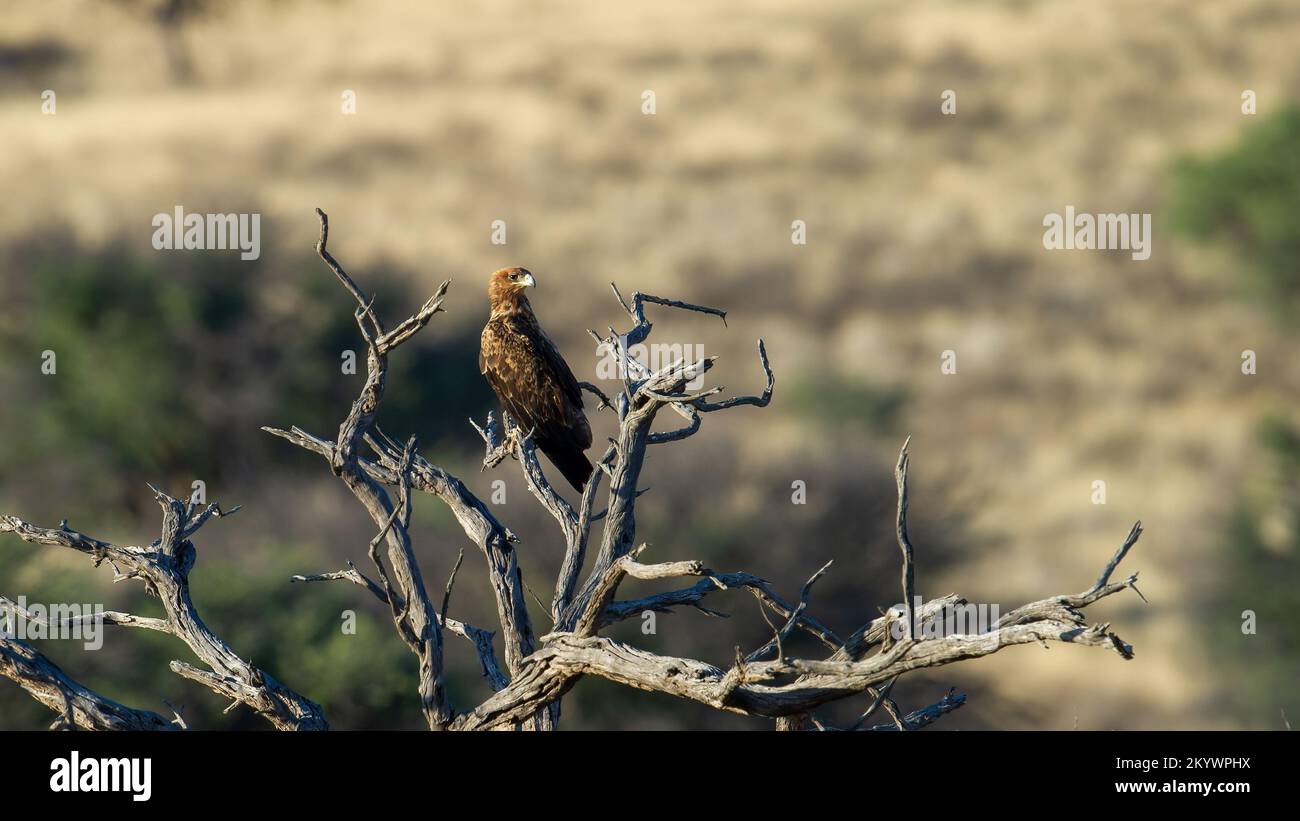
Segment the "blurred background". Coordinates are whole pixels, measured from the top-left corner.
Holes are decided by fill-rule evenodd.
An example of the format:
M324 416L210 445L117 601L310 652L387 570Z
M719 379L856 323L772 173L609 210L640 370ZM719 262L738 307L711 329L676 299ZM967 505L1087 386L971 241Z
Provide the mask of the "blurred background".
M690 2L105 2L45 0L6 5L0 38L0 512L133 545L156 539L160 520L146 481L182 497L201 479L210 499L245 510L201 531L192 589L202 616L241 654L321 703L335 728L420 728L414 664L380 605L346 584L290 585L287 578L364 562L372 525L324 462L258 430L295 424L331 439L364 377L340 372L342 351L359 349L350 301L313 253L318 205L331 215L331 249L393 323L452 277L446 313L394 357L380 423L488 498L495 478L508 485L497 515L524 538L519 557L529 587L548 594L562 542L510 463L480 474L481 443L466 420L495 406L475 362L490 270L523 264L539 276L533 306L580 378L594 379L598 356L585 328L627 327L607 284L729 309L729 328L709 317L652 309L653 341L697 345L722 357L711 382L745 394L762 389L754 339L765 337L778 383L772 406L710 415L695 438L650 452L637 514L649 561L691 558L764 576L789 598L830 558L810 611L844 635L898 600L892 466L904 437L913 436L911 515L919 594L1012 606L1087 588L1137 518L1147 531L1120 572L1141 570L1147 604L1128 592L1088 609L1137 647L1134 661L1089 648L1024 646L901 681L894 694L906 710L934 702L953 686L972 697L942 728L1280 728L1300 715L1300 415L1297 410L1300 285L1300 8L1289 2ZM263 729L264 723L166 670L189 652L169 636L110 628L96 653L67 640L37 643L73 677L126 704L163 711L171 700L195 727ZM0 595L158 613L157 603L70 551L39 548L0 536ZM709 599L729 620L689 610L611 631L651 650L724 664L771 635L750 596L726 591ZM565 701L565 728L771 728L684 702L585 679ZM497 626L482 560L438 501L417 498L413 534L428 583L440 589L461 547L467 547L450 612L485 628ZM154 251L152 217L179 204L188 212L260 212L262 257L246 263L233 251ZM1080 212L1153 213L1154 253L1044 251L1042 218L1070 204ZM449 693L463 709L489 694L466 642L448 638ZM9 682L0 682L0 729L44 728L53 717ZM832 723L860 713L861 698L824 712ZM598 443L616 427L588 403ZM359 612L357 636L339 630L345 609ZM806 245L791 244L792 221L807 224ZM641 582L622 589L628 598L665 587ZM956 91L956 115L941 114L941 94ZM1256 353L1258 374L1241 373L1243 350ZM943 351L956 352L957 373L940 373ZM507 244L491 243L493 221L505 220ZM1242 114L1244 90L1256 93L1258 114ZM56 92L56 114L42 114L42 91ZM57 373L41 373L43 351L56 352ZM795 481L807 483L806 505L791 503ZM550 627L542 607L532 607L538 634Z

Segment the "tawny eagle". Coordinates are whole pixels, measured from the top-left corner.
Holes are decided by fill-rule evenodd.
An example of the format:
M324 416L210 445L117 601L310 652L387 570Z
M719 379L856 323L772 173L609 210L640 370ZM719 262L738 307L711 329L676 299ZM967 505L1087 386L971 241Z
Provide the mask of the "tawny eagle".
M481 335L479 366L499 400L503 410L524 433L532 432L534 443L555 465L574 488L581 493L594 467L583 452L592 445L592 433L584 413L581 389L578 381L554 344L541 328L525 294L525 289L536 286L536 278L526 269L513 267L496 270L490 277L488 291L491 313Z

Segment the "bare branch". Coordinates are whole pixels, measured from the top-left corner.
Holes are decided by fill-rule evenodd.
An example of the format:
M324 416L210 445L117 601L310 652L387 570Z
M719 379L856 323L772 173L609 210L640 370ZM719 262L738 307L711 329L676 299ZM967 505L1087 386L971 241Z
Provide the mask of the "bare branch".
M483 674L494 691L502 689L509 680L501 671L495 655L493 644L494 633L446 616L445 609L439 617L439 623L443 630L466 639L473 644L480 661ZM320 574L292 576L290 581L306 583L326 581L346 581L365 589L386 605L391 602L384 588L361 573L350 561L347 569ZM444 607L448 603L445 596Z
M907 476L909 460L907 449L910 442L909 436L901 449L895 473L897 485L897 506L896 533L899 546L902 553L902 589L907 622L905 635L909 638L914 638L916 626L914 608L915 585L914 578L913 549L908 534L906 521L908 502Z
M795 615L795 608L780 597L767 581L748 573L735 572L717 574L689 588L648 596L641 599L609 603L601 619L601 627L650 611L668 613L676 606L691 606L717 616L699 603L709 594L721 589L746 589L774 613L788 619ZM805 613L800 613L797 619L799 627L833 650L841 648L844 643L831 629Z
M584 489L576 524L572 530L566 529L566 552L557 580L551 610L552 620L558 622L563 612L572 602L585 557L593 516L592 510L604 470L617 452L612 443L605 452Z
M758 407L765 407L769 404L773 394L775 378L769 362L764 342L759 338L758 343L758 356L767 381L762 394L755 396L741 396L732 398L719 403L695 402L694 407L703 412L713 412L743 405L750 405Z
M611 330L610 337L600 341L619 350L624 364L625 390L620 399L620 426L611 473L610 499L599 553L588 577L581 590L556 622L559 630L575 629L583 614L603 618L604 606L592 607L592 601L599 596L608 602L616 590L620 575L609 575L615 563L630 552L635 542L635 502L639 494L637 484L644 461L647 446L688 438L699 428L698 411L708 412L748 404L763 406L769 404L774 381L763 343L759 340L759 353L769 384L761 397L740 397L720 403L708 403L702 395L671 396L689 382L711 369L717 358L707 357L689 365L678 363L651 374L627 355L628 345L641 343L649 336L652 326L645 316L644 304L649 303L719 316L725 321L726 311L634 292L630 306L611 282L615 296L634 323L632 329L621 335ZM673 407L689 421L685 428L653 435L651 429L658 411L664 407ZM634 373L641 381L634 387L630 382ZM613 589L601 590L612 578Z
M445 623L456 576L463 562L464 556L463 548L459 551L457 559L450 573L445 587L442 605L440 612L440 621Z
M903 729L912 730L918 730L933 723L944 715L954 711L965 705L966 701L966 696L951 689L939 702L909 713L901 719ZM873 731L892 731L900 729L897 720L893 723L877 725L866 729Z
M691 405L673 404L672 408L688 420L688 424L675 430L649 434L648 444L664 444L681 440L687 438L697 432L701 426L701 418L695 408Z
M410 476L413 489L434 495L447 504L468 538L479 547L487 560L490 580L496 599L505 645L507 667L513 672L536 647L524 594L524 588L512 544L519 539L494 517L486 505L472 494L462 481L415 454ZM358 465L372 479L390 486L398 485L397 468L401 458L400 451L374 431L367 435L366 442L376 454L376 463L359 457ZM334 443L313 436L295 427L287 431L264 426L264 430L329 459L335 448Z
M740 659L729 671L689 659L659 656L602 637L560 632L550 634L525 671L511 685L453 724L457 729L485 729L536 709L537 704L567 691L576 676L595 675L642 689L656 691L700 702L724 711L775 718L807 712L825 703L859 693L911 670L935 667L994 653L1011 645L1054 641L1110 648L1125 658L1132 658L1132 648L1110 632L1106 624L1088 626L1078 609L1063 601L1072 597L1053 597L1018 608L1016 619L1001 619L989 633L952 635L924 640L905 638L869 658L853 661L847 644L825 661L798 659L751 662ZM891 619L885 616L858 632L857 647L864 647L874 632L882 642ZM957 599L950 597L922 609L921 616L940 613ZM1096 599L1118 592L1125 585L1114 585ZM790 674L797 677L787 683L776 683ZM622 561L615 575L626 568Z
M350 560L347 569L319 574L305 575L295 575L290 578L290 583L299 582L306 583L326 581L345 580L366 589L385 604L389 604L389 598L385 589L361 573Z
M801 619L807 607L812 587L829 569L833 562L829 561L808 579L801 590L799 603L794 610L790 613L784 626L776 632L772 640L746 657L746 662L752 662L760 660L775 648L778 660L783 657L782 644L796 627L801 623Z
M163 605L167 627L123 613L117 623L160 630L179 637L201 661L209 666L211 672L173 662L172 670L209 685L245 704L281 730L309 730L329 728L320 707L238 656L222 639L212 633L197 613L189 593L189 574L197 557L196 549L189 538L219 509L211 506L202 513L155 489L155 496L163 512L162 536L147 549L118 546L78 534L61 525L59 529L38 528L10 516L0 517L0 532L11 532L30 543L64 546L90 554L97 564L106 558L127 570L117 572L117 578L139 578Z
M316 250L318 254L332 270L341 283L353 297L363 315L370 320L373 331L372 338L382 337L384 331L381 323L372 310L373 303L337 262L327 249L329 227L327 214L321 208L316 208L320 229Z
M444 280L435 293L419 310L416 314L400 323L396 328L380 337L376 342L381 354L386 353L399 346L424 327L435 314L443 310L441 306L450 285L450 280Z
M884 686L873 693L873 700L867 708L854 723L845 729L849 731L854 731L858 729L881 707L889 700L892 690L898 679L897 677L886 682Z
M166 719L154 712L126 707L91 690L68 677L59 667L29 645L0 631L0 674L14 681L38 701L60 715L59 726L67 724L89 730L136 730L161 731L178 729Z
M673 299L667 299L634 291L631 306L624 300L616 284L611 282L611 287L620 304L635 323L633 329L626 334L630 344L636 344L644 340L651 330L652 326L645 317L644 303L651 303L683 310L698 312L719 316L726 325L726 312L722 310L693 304Z
M71 629L90 624L98 625L103 624L117 626L142 628L165 633L172 633L171 625L167 620L149 617L143 617L116 611L102 611L69 617L56 622L41 616L0 595L0 616L6 613L20 614L30 623L39 624L51 630Z
M592 383L584 381L579 381L580 388L594 394L600 401L597 408L597 412L613 407L611 400L599 387Z
M409 513L409 471L414 442L410 442L397 471L402 492L401 505L395 508L387 492L358 463L358 448L371 428L385 388L388 353L423 328L440 306L447 283L411 318L400 324L393 335L385 335L383 325L356 284L327 250L328 216L317 208L321 229L317 252L359 304L359 310L369 318L373 332L367 356L367 376L360 393L340 427L330 465L367 510L388 545L387 558L394 575L392 586L384 579L398 631L419 660L421 708L431 729L445 728L453 715L444 689L441 630L422 578L405 524ZM382 577L386 576L376 552L375 563ZM395 589L400 591L401 603L397 602Z

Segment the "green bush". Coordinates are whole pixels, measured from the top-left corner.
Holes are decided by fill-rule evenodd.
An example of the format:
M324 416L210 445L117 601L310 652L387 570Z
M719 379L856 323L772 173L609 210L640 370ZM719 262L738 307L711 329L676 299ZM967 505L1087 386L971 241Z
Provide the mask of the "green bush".
M1295 683L1300 682L1300 621L1295 614L1296 590L1300 588L1300 429L1278 417L1269 417L1260 425L1260 440L1270 459L1244 489L1230 516L1222 538L1221 560L1204 613L1211 634L1218 667L1242 671L1227 689L1230 708L1255 727L1281 727L1281 710L1294 719L1300 712ZM1242 632L1246 610L1254 614L1254 633Z
M1246 290L1289 320L1300 306L1300 195L1300 108L1288 108L1251 126L1235 145L1207 157L1182 159L1175 165L1171 209L1175 229L1196 239L1221 244L1239 263Z
M905 389L900 386L884 386L856 379L843 377L832 371L823 369L796 378L787 395L786 401L796 414L814 424L833 427L848 425L873 434L891 434L896 431L898 418L908 399Z
M224 251L140 256L115 246L92 253L43 243L17 252L7 264L25 273L0 287L0 393L15 400L0 403L0 501L7 500L5 479L21 471L25 486L47 488L41 499L21 499L29 517L95 517L117 508L140 514L145 481L183 491L196 478L215 488L263 475L283 465L303 466L308 457L287 450L260 430L261 425L298 426L331 438L365 378L364 348L352 315L354 305L318 259L304 257L286 265L265 258L247 263ZM487 409L492 397L476 368L477 335L451 335L443 328L415 339L390 361L389 386L379 423L394 436L418 435L428 447L449 436L473 450L477 441L464 420ZM366 284L384 295L377 309L392 322L409 314L428 295L414 295L381 270ZM340 357L349 350L358 354L357 374L343 374ZM56 374L41 372L43 351L55 353ZM44 508L42 498L58 499L59 509Z

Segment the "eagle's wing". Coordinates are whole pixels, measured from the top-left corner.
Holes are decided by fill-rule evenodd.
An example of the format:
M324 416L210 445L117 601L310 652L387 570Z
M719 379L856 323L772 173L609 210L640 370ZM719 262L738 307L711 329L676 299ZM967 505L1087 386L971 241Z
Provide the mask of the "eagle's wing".
M533 432L536 443L557 465L576 487L580 487L590 473L590 463L582 453L592 445L592 434L583 410L581 390L578 381L549 338L534 324L521 317L504 316L491 319L482 332L479 362L480 369L506 410L522 429Z

